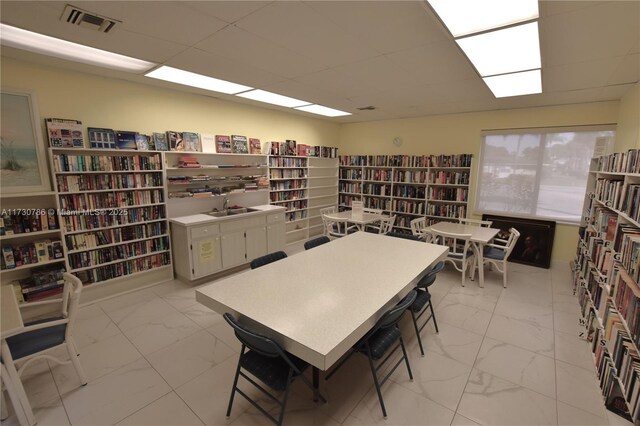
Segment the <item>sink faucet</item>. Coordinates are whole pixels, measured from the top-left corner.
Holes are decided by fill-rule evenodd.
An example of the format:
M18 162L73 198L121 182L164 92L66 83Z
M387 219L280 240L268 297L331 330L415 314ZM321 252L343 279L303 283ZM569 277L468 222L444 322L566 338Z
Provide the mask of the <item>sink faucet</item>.
M229 204L229 199L226 197L225 196L223 203L223 210L227 211Z

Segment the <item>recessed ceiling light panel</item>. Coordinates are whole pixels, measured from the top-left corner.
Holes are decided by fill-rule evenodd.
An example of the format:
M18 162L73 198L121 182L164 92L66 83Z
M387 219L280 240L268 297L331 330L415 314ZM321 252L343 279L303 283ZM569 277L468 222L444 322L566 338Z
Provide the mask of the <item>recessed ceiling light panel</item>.
M143 72L157 65L156 64L138 59L75 43L63 40L0 23L0 43L4 46L12 47L36 53L91 65L124 71L135 72Z
M203 89L228 94L235 94L253 89L251 87L238 84L195 73L167 66L162 66L144 75L145 76L175 83Z
M428 2L455 38L461 36L531 20L539 17L538 0L428 0Z
M482 77L501 74L541 68L540 51L537 22L534 22L487 33L461 38L456 41Z
M542 93L541 76L541 72L539 69L529 71L502 75L482 78L496 98Z
M353 115L350 113L330 108L315 104L312 105L304 106L296 108L295 109L304 111L315 114L331 117L336 117L340 116Z
M280 106L292 108L311 104L311 102L296 99L270 92L258 89L245 92L236 95L244 98L251 99L257 101L268 103Z

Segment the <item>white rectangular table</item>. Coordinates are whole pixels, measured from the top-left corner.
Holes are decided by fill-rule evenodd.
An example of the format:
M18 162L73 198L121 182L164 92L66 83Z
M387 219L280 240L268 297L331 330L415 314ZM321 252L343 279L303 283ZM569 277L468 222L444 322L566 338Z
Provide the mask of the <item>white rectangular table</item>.
M431 266L446 256L447 249L442 246L370 233L358 232L312 249L247 272L210 284L196 291L196 300L220 314L231 312L243 323L267 333L288 351L319 369L326 370L353 346L376 322L386 309L394 305L409 291ZM313 378L317 380L317 369Z
M485 244L486 244L500 232L500 229L484 227L473 225L442 221L430 226L432 230L440 231L444 232L462 234L471 234L471 242L475 244L477 248L477 260L479 276L479 286L484 287L483 249Z
M325 213L324 216L329 219L338 220L345 220L356 225L358 229L362 231L366 225L377 223L383 219L389 217L382 214L368 212L356 213L352 210L345 211L332 213Z

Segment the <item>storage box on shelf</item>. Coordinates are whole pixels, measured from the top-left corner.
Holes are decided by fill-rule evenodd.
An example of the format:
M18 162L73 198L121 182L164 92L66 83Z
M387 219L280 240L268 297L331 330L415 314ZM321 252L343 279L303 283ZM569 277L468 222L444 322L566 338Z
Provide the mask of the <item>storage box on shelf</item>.
M167 203L169 217L178 217L192 214L209 212L215 209L222 210L224 206L224 200L228 199L230 205L250 206L267 204L268 197L267 155L259 154L225 154L169 151L164 153L167 178Z
M13 285L18 301L32 301L58 294L63 290L57 272L63 273L66 269L61 232L55 207L56 206L55 193L51 191L42 192L13 194L1 194L0 232L1 258L0 275L3 285Z
M338 199L338 165L334 147L320 147L319 152L329 156L279 155L269 155L270 199L270 204L286 208L286 240L287 244L305 240L312 236L318 235L323 232L322 220L320 214L320 209L331 206L336 206ZM309 152L305 150L302 154Z
M368 156L362 155L340 156L339 204L341 208L350 207L353 200L362 200L366 208L380 209L390 214L396 214L395 230L409 232L411 220L420 217L426 217L430 223L446 220L454 220L460 217L466 217L467 211L470 169L472 156L468 153L459 155L430 155L420 156L398 155L384 155Z
M640 276L640 223L638 213L640 198L640 158L636 149L625 153L618 153L592 160L587 186L587 195L574 268L574 283L581 307L580 335L590 341L598 376L607 408L640 425L640 344L640 287L638 283Z
M83 301L103 297L172 278L170 239L167 219L166 190L164 185L162 153L152 151L79 149L65 149L51 148L49 152L63 243L64 257L70 272L77 276L86 284L109 282L109 286L90 286L87 292L83 292ZM137 279L126 279L134 275Z

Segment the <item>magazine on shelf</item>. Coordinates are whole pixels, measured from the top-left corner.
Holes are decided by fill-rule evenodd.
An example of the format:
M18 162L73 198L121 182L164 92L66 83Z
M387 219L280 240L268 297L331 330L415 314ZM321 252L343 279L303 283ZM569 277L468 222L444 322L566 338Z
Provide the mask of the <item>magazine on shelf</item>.
M116 149L116 135L113 129L99 128L87 127L88 132L90 148L105 149Z
M247 137L240 135L231 135L232 148L232 152L239 154L248 154L249 151Z
M184 151L197 152L201 152L200 142L200 138L198 133L190 132L182 132L182 138L184 145Z
M231 140L229 136L225 135L217 135L215 136L216 146L216 152L221 153L231 153Z
M215 135L202 133L200 136L201 136L201 148L203 153L215 153L216 151Z
M155 149L159 151L167 151L168 149L167 138L165 133L161 133L155 132L153 134L153 140L155 145Z
M128 131L116 131L117 145L118 149L124 149L135 150L137 149L136 140L136 132Z
M142 150L146 151L149 150L149 136L144 134L136 133L135 138L136 146L138 150Z
M46 119L47 134L49 141L50 147L75 148L84 148L84 142L82 128L82 122L78 120L51 118Z
M249 138L249 153L252 154L261 154L261 144L260 139L254 138Z

